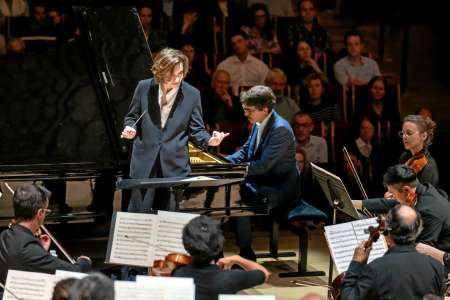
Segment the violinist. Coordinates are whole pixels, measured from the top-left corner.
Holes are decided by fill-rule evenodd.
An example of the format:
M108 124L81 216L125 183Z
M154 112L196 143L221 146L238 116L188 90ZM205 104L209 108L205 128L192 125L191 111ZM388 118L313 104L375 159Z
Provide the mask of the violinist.
M382 214L387 213L390 208L394 207L398 203L405 204L413 208L421 214L423 221L423 230L418 237L416 241L436 245L440 250L450 251L450 204L446 198L442 196L436 188L430 183L424 184L420 183L414 170L404 165L399 164L389 167L383 178L384 184L388 188L388 193L392 194L393 199L375 198L364 200L352 200L353 204L356 209L366 209L375 214Z
M47 189L36 184L23 184L16 189L13 198L13 206L15 219L15 223L5 230L0 233L0 281L4 284L7 276L8 269L36 272L53 273L57 270L65 270L79 272L85 272L90 270L91 266L91 260L85 256L80 256L74 264L59 259L53 256L48 252L51 242L49 236L45 234L40 234L40 228L50 210L48 208L50 193Z
M437 261L415 250L414 243L422 228L422 220L420 214L406 205L397 205L389 211L386 219L387 231L386 241L390 247L384 256L366 264L372 247L364 248L365 242L360 243L356 248L342 285L341 299L351 300L362 299L369 300L373 299L422 300L425 295L430 293L442 296L444 291L444 281L446 276L442 265Z
M175 269L172 275L175 277L190 277L194 278L196 296L195 300L211 300L218 299L218 294L234 294L241 290L253 287L263 283L267 280L270 274L264 267L257 263L243 258L237 255L219 259L216 264L215 259L223 250L224 238L221 230L218 224L211 219L205 216L200 216L193 219L184 227L182 236L184 248L192 257L192 263L188 265ZM232 268L235 265L241 268Z
M419 180L422 184L431 183L433 186L438 187L439 179L439 173L437 164L433 157L430 154L427 148L432 143L436 127L436 123L429 118L418 115L408 115L403 120L402 131L399 132L399 135L402 139L404 147L406 151L399 157L399 163L405 164L415 170Z

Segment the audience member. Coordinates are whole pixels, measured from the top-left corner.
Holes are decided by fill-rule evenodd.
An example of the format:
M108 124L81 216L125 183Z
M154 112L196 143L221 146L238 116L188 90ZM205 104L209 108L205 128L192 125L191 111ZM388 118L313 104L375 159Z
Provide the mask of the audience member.
M90 258L84 256L80 256L75 264L63 261L51 255L48 251L51 244L51 240L47 234L41 234L40 228L44 223L45 217L50 211L48 207L50 192L43 187L36 184L23 184L16 189L13 197L14 223L7 229L0 233L0 282L5 282L8 269L36 272L53 273L57 270L66 270L80 272L89 271L91 264Z
M354 199L360 199L364 198L356 178L353 172L351 164L353 164L354 168L360 179L362 178L363 174L363 170L361 161L357 155L351 152L348 152L351 162L349 161L347 156L343 152L338 167L337 174L341 179L345 186L350 197Z
M139 16L141 24L143 29L144 35L147 41L152 52L157 52L166 47L167 45L167 39L166 34L162 31L154 28L153 24L154 16L154 12L152 8L148 6L143 6L139 8Z
M249 0L247 1L248 7L250 7L255 4L260 3L265 4L268 8L268 10L272 16L277 17L290 17L294 16L294 11L292 6L292 2L289 0L279 0L275 1L271 0Z
M3 35L1 33L0 35L0 55L2 55L6 54L6 49L7 49L6 45L6 41Z
M242 30L248 35L249 45L249 52L252 54L268 53L277 54L281 53L281 48L278 42L277 36L276 32L272 28L271 20L267 6L261 3L256 3L249 8L249 21L248 26L242 26Z
M210 75L205 71L205 66L203 62L198 55L197 51L192 44L186 42L181 48L181 50L185 56L186 55L189 61L189 70L185 78L185 81L197 88L201 92L207 88L210 85L211 79Z
M337 61L334 67L335 78L342 86L359 85L365 85L375 76L380 76L381 74L377 62L370 58L362 56L363 45L364 41L361 33L355 30L350 30L345 33L344 38L347 52L347 56Z
M189 277L194 279L195 287L195 300L217 300L219 294L234 294L241 290L253 287L263 283L269 278L270 274L264 267L257 263L236 255L231 256L219 259L216 264L214 260L223 250L224 238L220 226L213 220L206 216L200 216L193 219L184 227L182 236L184 248L192 257L192 263L186 266L180 267L173 272L172 276L177 277ZM231 268L235 265L239 266L239 269Z
M32 36L55 36L58 35L52 22L48 17L47 11L47 7L42 4L36 3L32 8L31 12L32 10L30 25L25 35Z
M300 111L300 110L296 102L291 98L285 95L285 91L287 80L285 73L279 68L273 68L268 74L264 83L271 88L274 93L276 97L276 102L274 106L274 110L278 112L285 120L291 121L294 115Z
M317 22L317 12L316 10L317 6L315 0L302 0L298 2L299 14L299 22L295 24L290 25L288 29L288 33L289 45L293 53L295 52L295 48L301 40L307 41L308 44L312 46L317 53L324 52L331 53L331 41L330 36L326 30Z
M68 279L59 280L61 281L57 282L54 288L52 298L51 300L70 300L70 291L71 287L80 279L74 278L66 278Z
M199 52L203 53L207 52L207 39L205 39L205 27L199 18L199 8L193 4L189 5L186 5L184 9L181 22L175 22L175 24L179 23L179 25L174 25L174 29L170 36L170 42L171 46L175 48L180 49L183 45L188 43L194 46Z
M297 85L304 86L304 80L309 74L313 74L315 73L321 76L323 82L327 83L328 80L325 74L320 68L316 59L316 56L313 49L311 47L306 41L302 40L298 42L297 46L295 59L293 64L290 64L289 68L290 72L289 78L292 85Z
M342 286L341 299L402 299L421 300L426 294L431 293L443 296L445 275L442 265L437 261L415 250L415 242L422 230L422 216L412 208L406 205L397 205L389 211L386 219L387 231L386 239L391 248L381 257L367 264L372 247L366 247L363 240L355 249L353 258L346 273Z
M385 168L381 154L381 150L373 140L374 138L375 129L372 122L367 118L363 118L360 123L358 137L349 144L347 148L349 152L355 154L361 163L361 180L369 197L375 197L383 192L383 187L381 181L382 173Z
M385 121L396 122L400 121L400 116L399 114L397 102L390 98L386 96L387 83L386 79L381 76L374 76L369 82L367 88L367 97L359 100L356 104L356 109L357 115L360 119L363 115L364 116L370 119L373 124L377 124L377 122L383 122Z
M227 58L218 65L217 69L221 70L222 69L227 71L230 75L233 94L237 96L239 92L239 87L248 87L263 84L269 70L266 64L249 53L248 46L248 38L246 33L242 31L239 31L232 35L231 42L235 54Z
M325 90L325 86L323 81L320 75L315 73L309 75L305 78L305 82L307 87L308 93L306 99L301 99L301 103L300 106L302 111L309 114L315 123L324 121L325 122L336 121L340 120L340 110L339 106L337 102L326 95Z
M243 112L239 98L232 95L230 85L230 76L226 70L216 70L213 74L211 84L211 88L205 90L202 94L202 100L203 114L205 123L210 129L230 132L230 136L221 143L220 152L226 154L234 153L235 149L241 145L246 136L246 132L244 124L246 119Z
M311 134L314 128L314 124L312 118L306 113L301 113L296 114L293 119L293 124L295 136L298 147L304 150L309 161L315 163L328 163L328 147L326 141L322 137L316 136Z
M97 273L92 273L87 276L80 279L73 284L69 291L69 300L110 300L114 299L115 294L114 289L114 285L111 279L101 273L95 272Z
M10 38L8 42L7 51L8 54L21 54L25 52L26 48L24 41L20 38Z
M213 49L220 53L229 53L229 49L226 45L222 44L225 43L231 39L234 32L238 31L243 23L243 17L241 13L241 9L236 1L232 0L208 0L211 2L209 6L211 9L210 13L210 17L215 18L216 21L214 30L217 43L217 49ZM212 20L210 20L209 24L213 24Z
M426 107L420 107L415 113L416 115L420 115L424 117L424 118L429 117L427 118L433 119L433 114L430 108Z
M30 15L29 12L29 8L28 1L26 0L0 0L0 18L1 16L10 17L21 17L25 16L26 17Z

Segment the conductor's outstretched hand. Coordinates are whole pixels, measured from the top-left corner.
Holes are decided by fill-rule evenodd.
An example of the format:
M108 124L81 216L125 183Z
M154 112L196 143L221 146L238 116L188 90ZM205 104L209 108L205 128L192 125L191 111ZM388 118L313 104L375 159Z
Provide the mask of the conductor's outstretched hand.
M210 139L208 143L209 146L219 146L223 139L229 135L229 133L220 132L216 131L213 131L212 137Z
M136 130L132 127L128 126L126 126L122 132L120 137L126 139L132 139L134 138L136 134Z

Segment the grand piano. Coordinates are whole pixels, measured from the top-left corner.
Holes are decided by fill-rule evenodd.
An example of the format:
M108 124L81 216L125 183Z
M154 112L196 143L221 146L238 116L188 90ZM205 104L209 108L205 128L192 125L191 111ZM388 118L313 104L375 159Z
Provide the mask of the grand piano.
M115 5L111 6L73 6L73 16L66 19L68 23L76 24L80 34L73 39L52 45L48 50L15 55L0 56L0 137L0 181L19 180L76 180L127 177L132 143L119 139L123 126L123 119L138 81L150 77L151 53L149 45L145 39L135 7ZM244 178L247 166L231 164L222 157L189 143L189 153L193 176L205 175L217 178ZM190 211L207 213L208 209L216 213L222 209L230 215L230 205L236 207L235 211L240 212L244 205L238 202L237 187L226 186L225 191L201 193L198 189L189 193L195 201L190 199L184 201ZM231 195L231 204L226 205L216 198L225 193Z

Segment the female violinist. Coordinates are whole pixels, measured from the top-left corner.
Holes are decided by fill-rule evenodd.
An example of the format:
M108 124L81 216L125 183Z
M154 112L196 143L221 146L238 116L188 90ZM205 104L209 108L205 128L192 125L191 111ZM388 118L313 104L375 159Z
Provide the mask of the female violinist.
M406 151L400 156L399 163L404 164L413 169L416 173L419 180L422 184L430 183L436 187L438 186L439 178L438 168L436 162L429 152L427 148L432 143L436 127L436 123L429 118L417 115L409 115L404 118L403 122L402 131L398 132L401 137Z
M192 263L188 265L177 268L171 275L175 277L189 277L194 278L194 282L196 286L196 294L195 299L200 300L212 300L217 299L219 294L234 294L241 290L246 289L264 283L268 278L270 274L264 267L257 263L243 258L237 255L219 259L216 264L215 259L223 250L224 238L221 230L218 224L211 219L205 216L200 216L191 220L183 229L183 244L186 250L192 257ZM239 266L239 269L233 269L233 265Z

